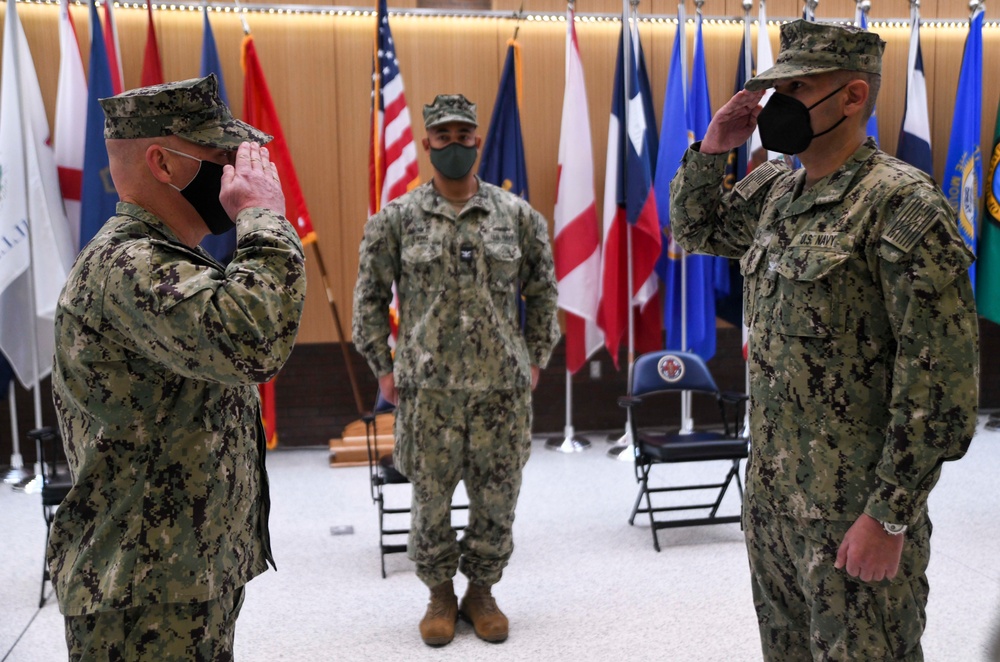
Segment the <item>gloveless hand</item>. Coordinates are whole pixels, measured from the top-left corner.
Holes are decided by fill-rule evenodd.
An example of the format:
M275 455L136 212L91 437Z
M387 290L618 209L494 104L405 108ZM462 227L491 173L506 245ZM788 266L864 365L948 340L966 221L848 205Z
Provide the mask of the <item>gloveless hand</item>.
M220 200L229 217L235 220L240 211L253 207L262 207L283 215L285 211L285 201L276 167L270 160L267 148L251 142L243 142L238 149L234 165L225 165L223 173Z
M742 89L715 113L702 141L700 151L707 154L718 154L727 152L745 143L756 129L758 116L762 109L759 103L766 90L751 92Z

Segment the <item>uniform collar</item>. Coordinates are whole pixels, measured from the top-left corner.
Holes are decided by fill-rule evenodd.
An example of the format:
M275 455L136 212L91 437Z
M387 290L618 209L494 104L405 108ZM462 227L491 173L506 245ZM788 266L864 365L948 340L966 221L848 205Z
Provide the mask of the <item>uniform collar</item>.
M127 216L143 223L149 226L151 230L150 237L156 239L161 239L171 243L181 244L186 246L168 225L162 221L159 217L138 205L132 203L119 201L116 206L116 214L119 216Z
M427 184L432 194L422 199L422 207L426 212L453 218L459 217L450 202L443 197L430 180ZM486 190L488 186L477 174L475 177L478 184L478 191L469 199L461 213L465 213L474 208L479 209L489 214L495 209L491 198Z
M781 218L806 213L816 206L841 202L852 187L858 173L862 167L879 150L873 138L868 137L842 166L819 181L807 190L803 191L798 197L794 197L794 192L803 189L806 173L802 168L795 173L795 186L785 197L780 207Z

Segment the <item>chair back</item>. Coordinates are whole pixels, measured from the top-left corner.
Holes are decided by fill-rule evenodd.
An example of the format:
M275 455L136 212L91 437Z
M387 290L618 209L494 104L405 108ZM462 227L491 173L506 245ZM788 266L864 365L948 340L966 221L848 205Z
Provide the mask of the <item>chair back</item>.
M668 391L692 391L713 394L718 394L719 390L703 360L696 354L671 350L661 350L640 355L636 360L633 366L631 395L636 396L652 393Z

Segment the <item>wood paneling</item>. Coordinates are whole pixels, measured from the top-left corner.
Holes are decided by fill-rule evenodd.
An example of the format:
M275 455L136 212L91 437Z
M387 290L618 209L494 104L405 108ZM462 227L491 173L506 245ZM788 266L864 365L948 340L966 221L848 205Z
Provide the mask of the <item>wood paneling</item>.
M357 267L357 250L367 209L367 165L371 59L374 24L373 16L255 13L246 15L298 170L328 271L330 289L349 337L351 298ZM422 107L438 93L462 92L478 104L482 134L487 130L508 40L518 24L524 62L524 103L522 120L532 203L551 220L555 194L556 162L564 80L565 22L394 15L391 20L418 148L421 176L426 180L432 172L423 146ZM579 21L577 28L587 87L599 208L603 197L608 117L619 22ZM967 27L926 26L921 33L930 104L935 171L940 179L947 150L958 75ZM154 16L166 76L175 79L194 77L199 71L203 19L201 11L156 11ZM886 44L882 92L877 109L882 147L894 154L903 110L908 27L877 27ZM58 67L57 5L17 4L35 62L49 119L54 116ZM742 25L713 20L704 24L712 108L720 107L732 93ZM221 58L230 103L237 116L242 112L242 75L239 57L242 28L238 15L214 11L209 15ZM657 114L661 115L675 23L647 21L640 26ZM117 11L126 87L138 86L146 37L146 11L122 7ZM332 342L337 339L315 260L310 258L308 299L299 341L306 343ZM982 145L991 145L1000 83L988 65L1000 55L1000 28L989 26L984 30L985 56ZM965 20L965 0L922 0L924 18ZM872 0L871 20L908 18L908 0ZM819 19L853 18L854 0L823 0L818 7ZM742 18L741 0L706 0L705 16ZM87 7L74 6L72 10L86 66L90 52ZM773 19L799 16L802 0L769 0L768 15ZM676 15L675 0L643 0L639 10L645 14ZM611 0L590 0L577 4L577 11L619 13L622 4ZM531 0L524 11L563 14L566 5L560 0ZM522 0L493 0L495 10L516 12ZM988 3L987 19L1000 20L1000 3ZM773 50L778 52L779 26L768 27ZM415 0L402 0L389 3L399 10L415 6ZM687 25L688 49L693 49L693 25ZM687 0L688 15L694 12L694 1Z

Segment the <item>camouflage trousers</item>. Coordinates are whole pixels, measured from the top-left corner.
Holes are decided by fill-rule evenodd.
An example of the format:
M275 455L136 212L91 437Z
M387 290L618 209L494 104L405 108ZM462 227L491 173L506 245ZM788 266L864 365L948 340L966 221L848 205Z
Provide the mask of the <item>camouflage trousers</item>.
M405 389L400 392L395 424L395 458L397 467L411 481L413 489L408 555L416 563L418 576L429 588L451 579L459 568L473 582L492 585L499 581L513 550L512 529L515 508L521 485L522 470L530 452L531 404L529 390L479 392L424 389ZM469 500L468 524L459 542L451 521L451 502L459 480L464 481Z
M895 579L871 583L861 581L834 567L838 548L852 521L804 520L781 515L759 507L744 506L744 525L752 578L753 596L759 624L764 660L768 662L831 661L896 661L917 662L923 660L920 639L926 623L925 609L928 596L927 565L929 560L931 525L926 515L907 530L899 571Z
M70 662L225 662L233 660L235 624L244 600L244 588L240 587L211 601L189 604L176 603L148 605L126 609L65 617L66 635Z

